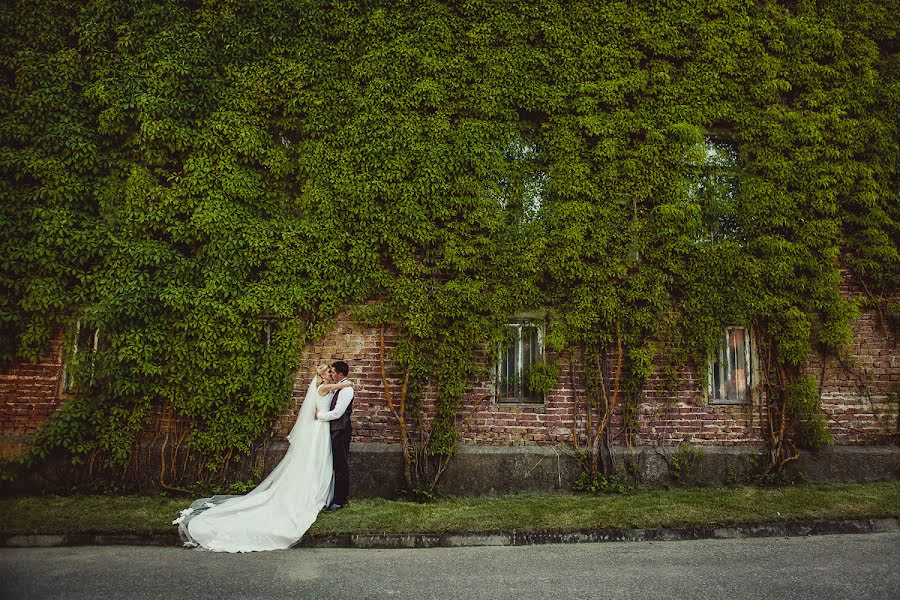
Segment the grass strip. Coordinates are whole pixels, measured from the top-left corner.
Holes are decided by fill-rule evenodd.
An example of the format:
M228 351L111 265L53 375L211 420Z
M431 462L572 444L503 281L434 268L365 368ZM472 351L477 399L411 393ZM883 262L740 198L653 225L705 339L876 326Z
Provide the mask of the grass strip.
M425 504L383 499L359 499L334 514L321 514L310 533L404 533L574 531L607 528L649 528L687 526L751 524L826 519L900 517L900 481L862 484L800 485L780 488L712 487L638 491L630 494L595 496L560 493L537 493L444 499ZM160 496L23 496L0 498L0 534L47 533L117 533L145 534L175 531L171 522L191 501Z

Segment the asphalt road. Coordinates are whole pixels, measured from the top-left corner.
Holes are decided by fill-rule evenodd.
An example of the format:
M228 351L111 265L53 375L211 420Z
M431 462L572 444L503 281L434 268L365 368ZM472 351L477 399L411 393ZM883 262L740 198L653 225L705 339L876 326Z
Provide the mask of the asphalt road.
M859 535L832 535L796 538L646 542L406 550L304 549L237 555L220 554L176 548L118 546L0 550L0 590L5 598L66 598L128 598L141 599L266 598L364 599L397 598L539 598L543 600L593 598L692 598L763 599L900 598L900 533Z

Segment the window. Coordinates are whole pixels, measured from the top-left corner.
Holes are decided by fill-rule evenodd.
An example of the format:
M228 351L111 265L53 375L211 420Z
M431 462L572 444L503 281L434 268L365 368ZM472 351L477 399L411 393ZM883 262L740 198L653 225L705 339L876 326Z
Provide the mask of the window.
M746 329L738 327L729 327L724 332L715 356L709 367L708 382L708 398L710 403L717 404L745 404L750 402L751 378L751 360L750 337Z
M542 153L536 143L524 136L513 138L502 147L502 154L507 167L505 175L497 183L496 197L503 209L509 213L514 220L521 222L533 222L538 216L543 204L543 200L548 178L541 165Z
M93 383L95 360L95 355L100 343L100 328L84 327L79 319L75 325L75 331L69 351L63 366L62 379L62 393L71 393L83 388L85 383Z
M528 384L530 367L543 357L543 328L535 321L522 320L509 323L507 327L507 340L500 352L496 372L495 383L496 401L501 402L530 403L543 402L541 395L530 390Z
M690 161L693 168L693 174L688 183L688 199L699 204L702 221L702 230L697 237L697 241L711 242L734 238L738 230L736 216L737 194L737 152L735 146L729 142L707 137L701 145L692 149Z

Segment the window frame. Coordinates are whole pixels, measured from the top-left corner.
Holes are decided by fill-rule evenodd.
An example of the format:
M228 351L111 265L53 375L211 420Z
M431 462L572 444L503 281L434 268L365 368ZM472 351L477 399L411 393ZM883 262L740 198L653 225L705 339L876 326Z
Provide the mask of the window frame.
M544 209L549 179L545 151L539 143L536 130L532 128L523 128L517 134L510 137L501 145L500 150L504 161L509 167L507 174L513 176L509 180L502 178L494 182L495 188L492 194L502 210L508 214L516 223L524 225L536 222Z
M697 190L688 192L688 196L703 209L706 208L702 199L704 193L700 190L710 186L706 182L720 178L727 181L730 197L729 202L733 211L736 207L736 202L740 195L740 180L741 158L739 145L732 135L723 131L714 131L704 134L702 143L706 156L703 163L691 163L691 168L696 169L697 173L689 178L688 186ZM714 222L709 222L706 215L702 216L702 224L701 234L694 241L699 244L707 244L730 240L739 241L739 233L735 223L731 223L734 228L730 231L721 227L723 217L734 219L734 215L719 214ZM726 147L731 161L730 165L707 164L705 160L710 158L710 150L717 147Z
M755 372L757 363L752 342L752 331L749 327L737 326L728 326L723 331L715 355L711 357L707 365L707 382L705 392L708 404L712 405L733 406L751 405L753 401L753 385L757 378ZM744 392L742 397L718 397L715 383L716 365L720 363L720 357L725 353L726 361L730 366L730 361L727 357L731 348L730 333L737 330L743 331L744 381ZM725 375L731 368L727 365ZM723 375L722 379L723 385L726 379Z
M507 322L506 327L518 329L513 343L517 345L514 353L516 360L515 376L521 378L524 368L524 353L522 331L524 327L534 327L536 336L536 352L532 351L530 364L545 358L545 325L542 319L524 316L512 318ZM501 395L501 375L509 349L505 344L498 349L496 360L492 373L492 399L495 404L512 405L543 405L546 401L545 394L537 394L530 396L519 393L513 396ZM523 386L520 382L516 387L523 391Z
M75 321L75 331L71 345L67 350L66 355L62 363L62 371L60 381L60 395L70 395L83 391L84 386L74 380L69 366L71 362L79 352L79 341L82 335L82 324L80 319ZM89 346L88 350L81 350L82 352L86 351L91 353L91 362L88 386L93 384L95 367L96 354L99 347L101 329L97 327L87 328L88 334Z

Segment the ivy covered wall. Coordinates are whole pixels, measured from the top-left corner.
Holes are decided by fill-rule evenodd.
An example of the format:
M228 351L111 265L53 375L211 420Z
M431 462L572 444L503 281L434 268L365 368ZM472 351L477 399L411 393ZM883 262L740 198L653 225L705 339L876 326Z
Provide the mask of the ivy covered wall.
M426 382L436 389L436 418L429 422L423 457L448 457L459 439L458 414L470 381L483 375L483 349L501 347L508 317L526 310L544 314L548 349L598 367L583 391L607 425L616 403L633 401L651 375L660 344L673 343L698 364L705 364L726 326L754 328L772 417L771 464L789 459L797 434L813 446L827 439L815 384L800 368L814 348L838 357L845 355L860 302L875 309L888 331L896 330L898 269L898 11L885 2L541 2L175 2L108 1L19 2L3 8L0 41L0 228L0 352L3 360L39 359L59 325L82 343L66 362L74 396L41 430L32 457L61 448L76 458L113 466L132 462L136 438L159 402L188 423L191 450L213 469L251 448L285 408L300 348L324 334L340 309L362 305L358 318L399 335L390 355L404 390L394 413L419 428L417 408ZM865 291L858 302L840 296L841 268Z

